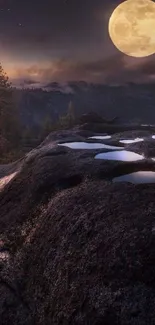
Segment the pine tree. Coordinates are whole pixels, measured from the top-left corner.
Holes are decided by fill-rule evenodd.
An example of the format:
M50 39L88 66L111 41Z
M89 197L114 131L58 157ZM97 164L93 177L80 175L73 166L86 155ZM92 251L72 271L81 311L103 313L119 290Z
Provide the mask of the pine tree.
M54 125L53 127L53 122L50 116L48 115L47 114L44 120L43 119L42 130L42 134L43 136L47 136L49 133L53 131Z
M70 101L68 106L68 110L67 115L69 127L72 127L74 125L75 121L75 115L74 106L72 101Z
M67 129L73 127L75 123L75 116L74 105L72 101L70 101L68 105L68 107L67 114L65 115L61 115L60 114L58 123L60 127L60 128L64 128Z
M9 141L12 145L12 146L17 145L18 141L19 143L20 130L19 115L14 101L13 94L13 90L10 83L8 78L1 65L0 63L0 135Z

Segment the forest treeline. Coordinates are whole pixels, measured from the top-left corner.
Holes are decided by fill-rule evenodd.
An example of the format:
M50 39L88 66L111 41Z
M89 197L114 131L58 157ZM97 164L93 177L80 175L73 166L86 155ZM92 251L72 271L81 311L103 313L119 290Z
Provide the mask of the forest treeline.
M57 121L53 121L49 115L45 116L42 122L39 130L34 132L33 128L28 126L23 127L22 123L21 123L19 107L17 106L14 89L9 81L8 77L4 71L0 63L0 163L7 163L19 158L26 152L30 150L41 142L50 132L55 131L61 129L66 129L72 127L75 123L75 119L74 105L71 100L68 104L68 109L66 115L60 115Z
M70 92L62 92L61 85L53 84L51 89L16 88L12 86L0 63L0 163L3 163L15 160L23 156L27 152L38 145L50 132L57 130L69 128L77 124L80 117L83 113L89 113L91 110L109 120L115 116L119 116L118 123L124 123L155 124L155 84L151 83L145 84L132 84L132 83L114 86L102 84L89 84L85 82L73 82L68 83L70 87Z

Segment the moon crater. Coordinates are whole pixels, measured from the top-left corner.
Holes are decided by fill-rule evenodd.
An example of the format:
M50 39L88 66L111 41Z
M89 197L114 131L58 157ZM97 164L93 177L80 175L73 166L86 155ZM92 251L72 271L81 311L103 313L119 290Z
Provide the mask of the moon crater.
M118 50L130 56L137 57L143 57L151 55L155 53L155 3L150 0L127 0L120 4L113 12L109 20L109 24L108 29L110 38Z

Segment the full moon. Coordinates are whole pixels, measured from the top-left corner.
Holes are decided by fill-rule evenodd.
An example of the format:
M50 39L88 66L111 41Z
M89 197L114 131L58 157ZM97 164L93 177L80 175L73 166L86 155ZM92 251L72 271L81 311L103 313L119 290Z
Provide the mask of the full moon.
M155 53L155 3L150 0L127 0L120 4L113 12L110 18L108 27L109 35L116 48L127 55L134 57L145 57L151 55Z

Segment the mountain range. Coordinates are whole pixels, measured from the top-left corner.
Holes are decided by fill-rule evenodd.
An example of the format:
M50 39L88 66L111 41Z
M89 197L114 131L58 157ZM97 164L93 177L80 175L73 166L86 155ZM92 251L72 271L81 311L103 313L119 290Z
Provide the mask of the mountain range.
M155 83L137 84L132 83L122 84L109 84L111 85L89 83L82 81L78 82L74 81L63 84L54 82L46 84L43 88L14 88L15 98L18 107L21 120L24 126L33 127L39 127L47 116L51 118L53 122L57 121L60 116L66 114L67 112L69 102L72 101L75 109L75 116L79 116L90 111L94 111L102 116L106 118L112 118L119 115L120 121L125 122L155 123ZM32 85L32 81L28 82Z

